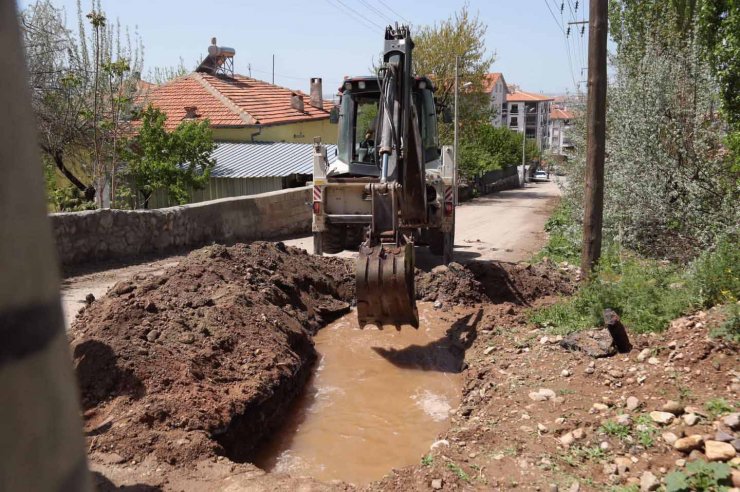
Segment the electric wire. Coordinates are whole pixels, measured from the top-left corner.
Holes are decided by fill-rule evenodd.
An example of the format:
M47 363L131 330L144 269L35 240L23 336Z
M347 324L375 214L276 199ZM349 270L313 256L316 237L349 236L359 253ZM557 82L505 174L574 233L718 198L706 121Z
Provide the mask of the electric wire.
M565 30L561 22L557 18L552 9L548 0L545 0L545 3L553 19L563 35L565 46L566 52L568 59L569 70L574 87L578 87L575 76L573 70L573 66L570 47L568 42L568 38Z
M368 9L382 19L383 19L383 22L393 23L394 19L384 13L376 7L365 0L357 0L362 4Z
M367 22L362 16L358 16L350 11L344 9L339 5L332 2L335 0L325 0L327 4L328 4L338 10L346 16L353 19L355 21L360 25L365 28L369 30L373 31L376 29L369 24Z
M360 12L356 10L352 7L348 5L342 0L333 0L343 6L347 10L352 12L365 21L380 29L383 29L383 26L375 22L371 19L365 16Z
M405 23L410 24L410 21L400 14L394 10L382 0L378 0L379 3L386 8L392 13L405 22Z

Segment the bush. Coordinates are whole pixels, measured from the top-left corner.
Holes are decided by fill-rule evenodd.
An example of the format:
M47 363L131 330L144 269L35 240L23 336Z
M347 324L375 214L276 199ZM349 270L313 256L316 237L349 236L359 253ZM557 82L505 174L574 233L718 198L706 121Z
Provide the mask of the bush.
M736 303L740 297L740 247L738 247L738 236L733 233L719 240L713 251L703 253L694 263L691 268L695 293L702 307L709 307L721 303Z
M580 260L580 250L582 238L582 232L579 224L576 223L573 218L573 209L565 202L561 202L546 223L545 228L549 236L548 241L544 248L538 253L537 259L548 258L555 263L566 262L573 264L578 264Z

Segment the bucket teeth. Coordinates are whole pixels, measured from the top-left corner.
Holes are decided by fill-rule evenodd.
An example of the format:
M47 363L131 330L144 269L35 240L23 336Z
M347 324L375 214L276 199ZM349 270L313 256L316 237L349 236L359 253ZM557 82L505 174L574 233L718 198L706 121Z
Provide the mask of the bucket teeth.
M381 328L385 325L394 325L398 327L404 324L409 324L417 328L419 324L418 313L415 300L413 244L406 244L401 246L387 246L379 245L372 247L361 246L359 256L356 263L357 310L359 326L363 327L368 324L374 324Z

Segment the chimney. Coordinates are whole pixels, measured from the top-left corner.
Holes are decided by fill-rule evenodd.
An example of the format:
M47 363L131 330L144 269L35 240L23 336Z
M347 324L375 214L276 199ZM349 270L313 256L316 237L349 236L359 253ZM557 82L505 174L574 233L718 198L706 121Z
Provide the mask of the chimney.
M198 117L197 110L197 106L185 106L184 109L186 113L186 114L183 119L194 119Z
M296 110L302 113L305 113L305 108L303 98L302 96L292 91L291 96L291 107Z
M318 109L323 109L322 88L322 79L317 77L318 78L311 78L310 83L310 105Z

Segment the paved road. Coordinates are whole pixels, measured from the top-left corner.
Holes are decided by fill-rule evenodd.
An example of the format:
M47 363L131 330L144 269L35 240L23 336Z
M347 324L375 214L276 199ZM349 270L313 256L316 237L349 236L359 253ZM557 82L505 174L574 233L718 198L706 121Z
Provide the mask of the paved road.
M473 259L511 261L525 260L543 246L545 238L543 226L556 202L559 195L559 188L554 182L528 184L526 188L506 191L486 196L461 205L457 211L455 258L459 262ZM66 278L62 283L62 301L68 328L81 307L87 294L91 293L98 299L117 282L135 276L159 275L166 268L176 265L182 257L174 256L169 258ZM438 263L438 258L427 253L426 248L418 248L417 263L421 268L428 268ZM283 241L287 244L312 251L312 240L310 236ZM354 252L344 252L340 256L353 256Z

